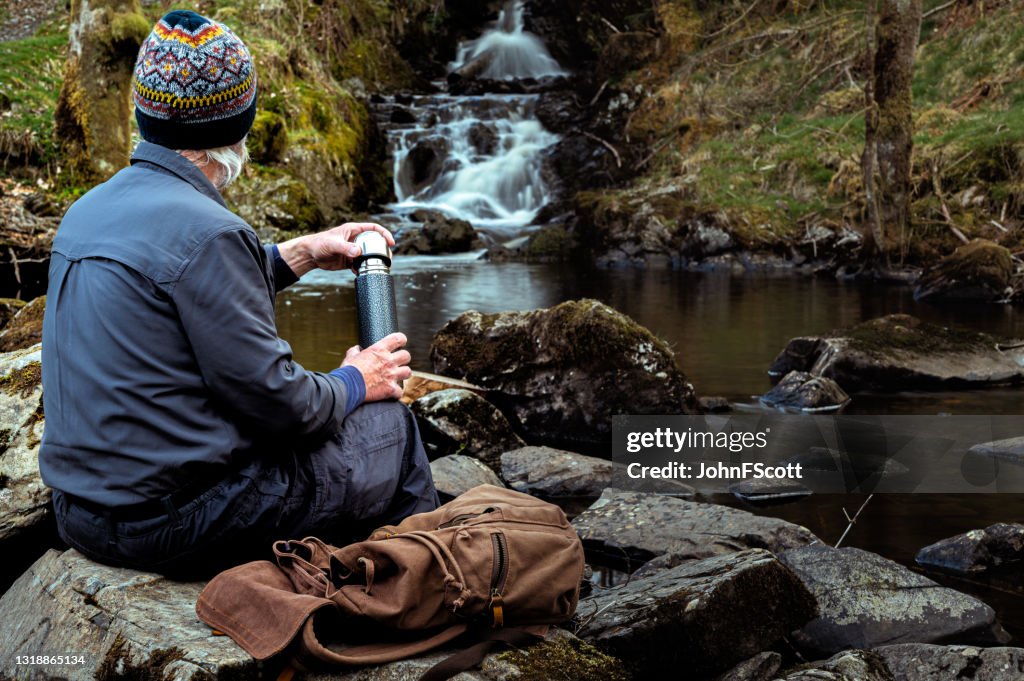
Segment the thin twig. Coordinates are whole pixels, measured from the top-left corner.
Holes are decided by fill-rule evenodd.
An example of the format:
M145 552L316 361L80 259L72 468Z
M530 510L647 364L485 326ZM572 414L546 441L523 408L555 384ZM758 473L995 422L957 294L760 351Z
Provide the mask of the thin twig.
M601 21L610 28L611 28L613 32L617 33L621 33L621 31L609 21L605 17L600 17L600 21Z
M601 97L610 82L606 79L601 85L596 93L589 103L588 107L593 107Z
M21 281L19 262L12 247L8 247L8 250L14 270L14 274L16 282L20 288L22 284L22 279Z
M609 142L589 132L585 131L584 130L583 135L601 144L609 150L613 154L618 168L622 168L622 161L619 153Z
M922 21L926 20L933 15L948 9L953 6L956 5L958 0L951 0L951 1L927 11L922 16Z
M847 535L856 523L861 513L873 497L873 492L865 500L860 507L855 515L851 519L845 508L842 509L849 522L845 530L834 546L834 548L839 548Z

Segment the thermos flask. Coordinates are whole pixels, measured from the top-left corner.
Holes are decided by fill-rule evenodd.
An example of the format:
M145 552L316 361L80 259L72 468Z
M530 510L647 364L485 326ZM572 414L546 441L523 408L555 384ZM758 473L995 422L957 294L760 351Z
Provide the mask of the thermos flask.
M357 274L355 283L360 346L365 349L391 333L398 332L394 286L390 268L392 260L391 252L384 237L380 233L371 231L358 234L353 242L359 247L361 252L355 259Z

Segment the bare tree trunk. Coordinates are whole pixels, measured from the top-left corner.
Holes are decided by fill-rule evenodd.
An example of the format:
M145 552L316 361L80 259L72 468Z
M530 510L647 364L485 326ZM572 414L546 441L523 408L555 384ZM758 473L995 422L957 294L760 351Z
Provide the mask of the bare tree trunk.
M55 134L71 170L79 175L78 180L86 184L105 180L128 163L130 151L131 79L133 67L138 50L150 29L149 22L142 16L139 0L72 0L69 33L69 46L62 87L55 113Z
M861 258L866 261L871 259L885 247L885 235L882 228L875 183L875 171L877 164L877 153L876 140L878 124L878 113L875 95L875 77L877 0L869 0L865 13L866 48L867 62L866 68L868 75L865 81L865 146L862 157L862 170L865 198L865 208L864 215L866 223L863 248L861 250Z
M913 143L912 100L911 89L915 54L918 43L922 18L922 0L880 0L876 34L869 29L869 42L874 38L872 81L865 93L872 90L873 102L868 102L864 159L865 189L868 196L868 220L874 210L873 229L878 249L884 253L888 251L888 240L896 235L902 248L905 244L910 225L911 161ZM873 169L873 182L868 181L869 170Z

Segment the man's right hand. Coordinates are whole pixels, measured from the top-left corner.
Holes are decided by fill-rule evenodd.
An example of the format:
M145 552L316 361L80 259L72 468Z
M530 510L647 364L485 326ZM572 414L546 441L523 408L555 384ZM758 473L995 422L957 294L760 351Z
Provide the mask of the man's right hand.
M411 376L410 362L412 357L409 352L403 349L407 342L407 337L400 332L391 334L365 349L355 345L347 351L342 366L355 366L362 374L366 387L365 403L388 399L399 399L403 393L402 382Z

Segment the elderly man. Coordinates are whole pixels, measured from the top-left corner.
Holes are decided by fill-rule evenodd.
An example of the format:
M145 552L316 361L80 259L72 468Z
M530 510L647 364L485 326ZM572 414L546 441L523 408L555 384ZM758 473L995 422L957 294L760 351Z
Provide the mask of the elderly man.
M43 375L46 428L39 455L43 480L52 487L59 532L68 544L97 561L184 576L207 573L266 552L272 539L318 535L336 542L363 537L372 527L435 508L438 501L414 419L397 399L410 362L403 334L393 334L370 348L350 348L341 367L327 374L308 371L293 361L289 345L277 336L273 306L276 293L312 269L345 270L358 252L351 239L361 231L378 230L393 244L390 234L376 224L349 224L270 247L261 246L251 227L227 209L219 191L239 174L245 161L245 137L255 117L257 83L253 62L244 44L227 27L188 11L173 11L160 20L140 50L133 81L136 116L142 137L129 166L71 206L54 240L43 337Z

